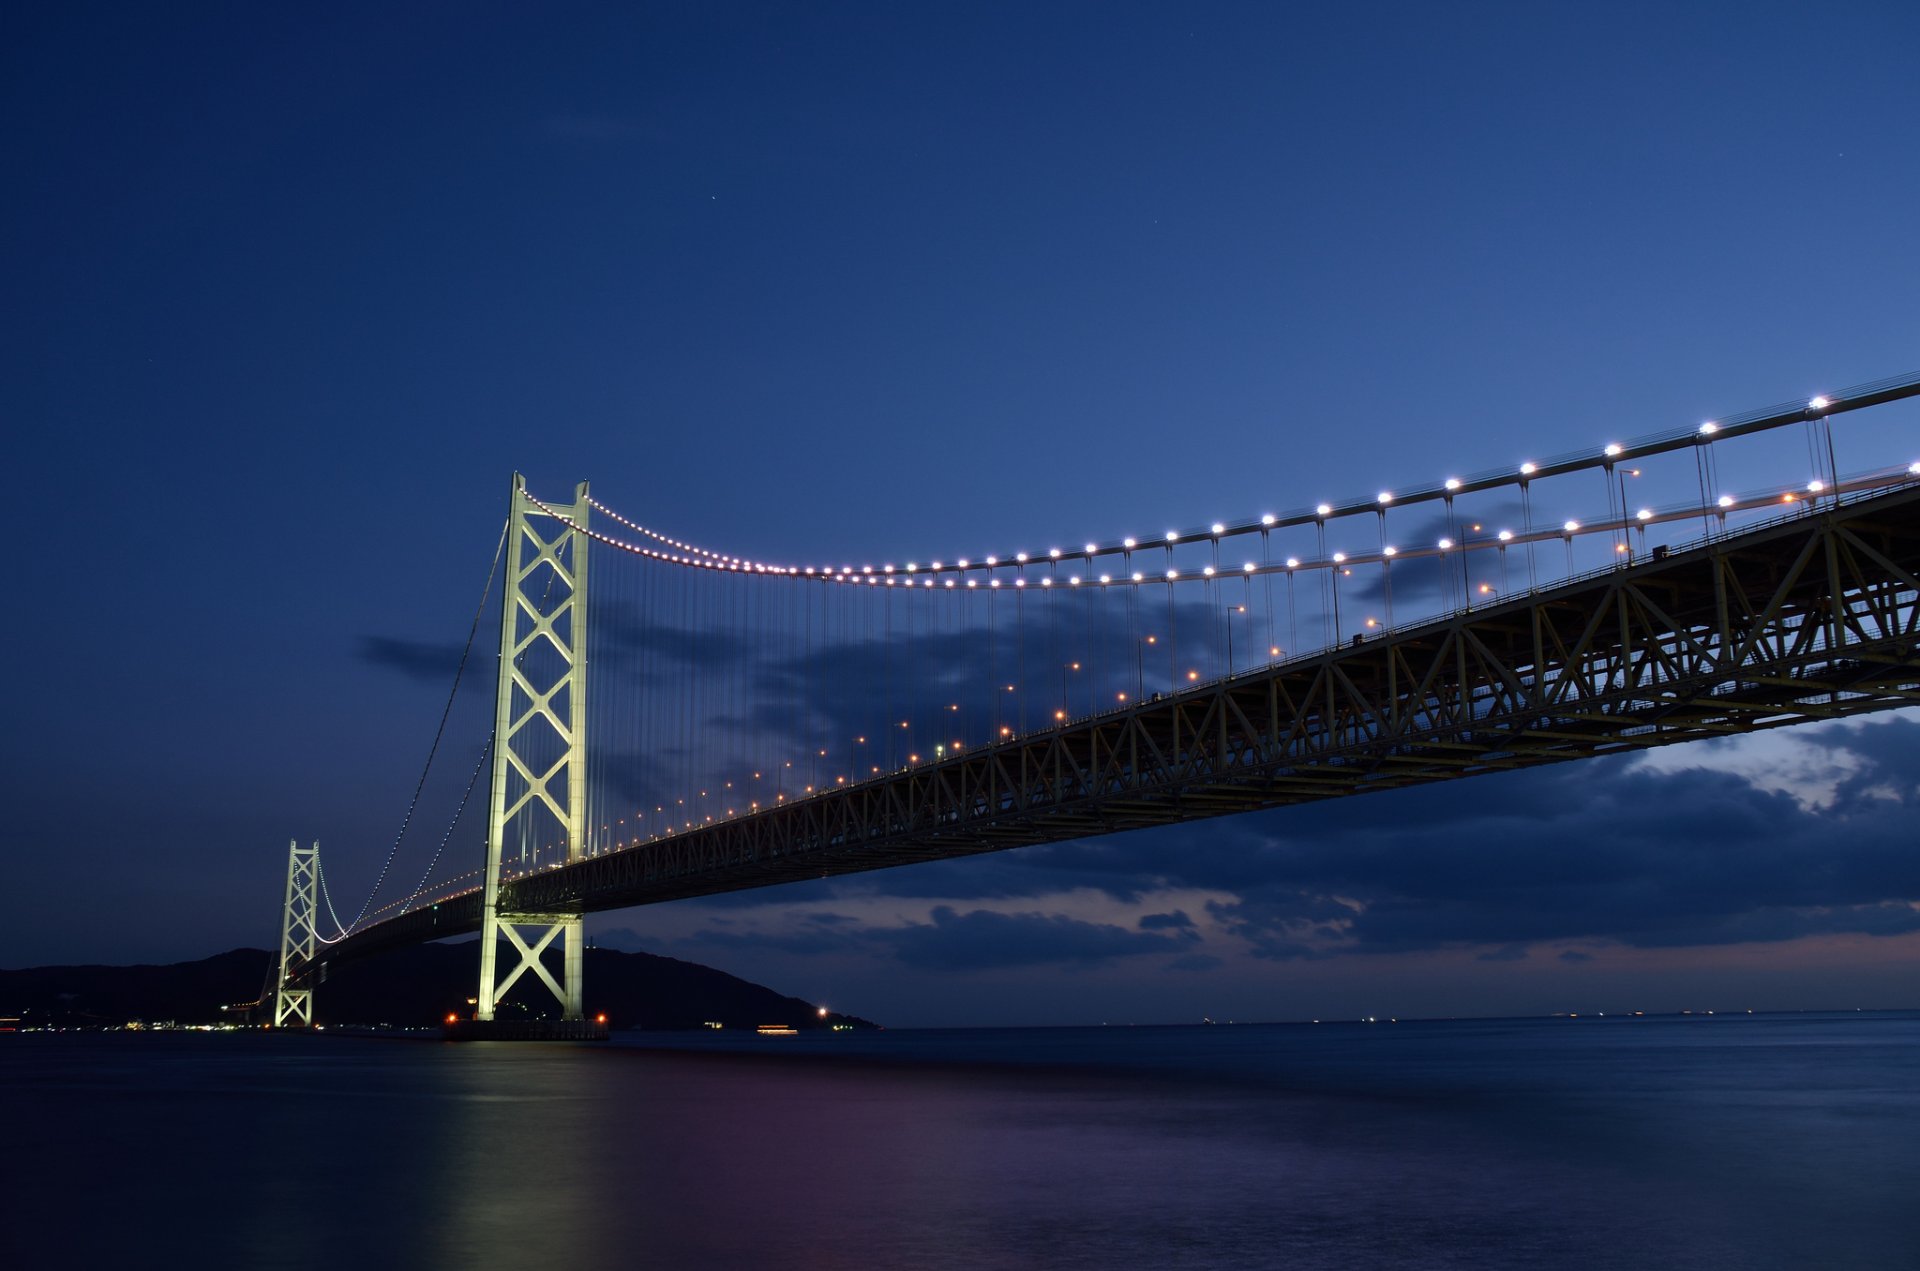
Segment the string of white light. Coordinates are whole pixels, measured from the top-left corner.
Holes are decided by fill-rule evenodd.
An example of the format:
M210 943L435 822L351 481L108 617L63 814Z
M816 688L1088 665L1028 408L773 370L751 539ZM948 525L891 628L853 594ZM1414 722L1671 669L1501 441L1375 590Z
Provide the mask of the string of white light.
M607 547L667 563L726 572L767 574L813 581L878 587L963 589L1120 587L1202 582L1222 577L1275 575L1485 550L1619 532L1631 528L1710 517L1909 483L1920 475L1920 462L1855 475L1838 482L1815 480L1736 494L1723 494L1706 503L1640 509L1632 514L1568 518L1558 525L1527 531L1504 529L1474 537L1444 537L1427 546L1382 545L1364 551L1335 551L1317 559L1289 556L1279 561L1247 560L1240 566L1130 570L1061 574L1069 565L1056 553L1035 561L1020 552L1011 563L990 557L979 566L965 559L952 566L843 566L830 572L717 556L693 557L659 551L586 527L529 493L525 497L543 512ZM976 568L1019 570L1013 577L938 577L934 573ZM1028 577L1026 567L1047 572ZM623 526L634 524L610 512Z
M998 572L1076 560L1083 561L1090 576L1099 557L1127 556L1140 549L1204 541L1216 543L1237 536L1333 522L1345 517L1461 496L1506 486L1526 487L1536 481L1596 467L1610 471L1619 464L1693 446L1701 446L1797 423L1817 422L1845 412L1920 393L1920 375L1868 383L1840 394L1815 396L1806 402L1775 406L1684 429L1648 434L1629 440L1401 490L1382 489L1370 496L1318 503L1311 508L1215 522L1202 527L1166 530L1161 536L1084 542L1078 550L1064 548L892 563L835 566L776 564L698 546L636 522L593 498L589 504L624 528L673 550L663 550L620 540L587 527L578 527L597 541L663 562L711 570L881 585L890 577L924 587L941 585L928 579L981 573L990 579ZM528 495L542 510L572 525L573 521ZM1163 575L1142 571L1141 581L1166 581ZM1016 576L1004 585L1025 586ZM1120 575L1132 582L1130 568Z

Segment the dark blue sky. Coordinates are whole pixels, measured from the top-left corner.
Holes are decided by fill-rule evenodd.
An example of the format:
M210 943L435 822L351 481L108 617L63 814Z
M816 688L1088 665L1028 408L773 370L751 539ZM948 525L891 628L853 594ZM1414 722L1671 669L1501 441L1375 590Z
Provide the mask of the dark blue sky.
M696 541L778 558L923 554L1204 522L1674 426L1920 367L1919 14L1884 5L1346 6L666 6L553 14L508 6L336 7L323 14L71 4L9 13L0 47L6 181L0 400L17 474L0 964L179 958L274 938L286 839L322 839L340 892L363 895L404 811L445 685L364 656L369 640L458 642L516 469L555 495L585 477L616 507ZM1896 817L1916 800L1911 721L1397 794L1393 799L887 874L808 891L617 914L600 928L898 1023L1468 1012L1614 1006L1911 1004L1920 880ZM1632 843L1511 858L1526 829L1565 844L1578 797L1640 817ZM1330 896L1366 919L1298 946ZM1739 818L1795 828L1758 860ZM1875 426L1920 437L1911 410Z

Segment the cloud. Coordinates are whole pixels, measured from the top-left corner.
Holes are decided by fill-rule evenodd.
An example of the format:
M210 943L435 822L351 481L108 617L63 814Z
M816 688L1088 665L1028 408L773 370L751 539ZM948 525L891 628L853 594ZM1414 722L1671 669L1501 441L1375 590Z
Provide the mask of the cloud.
M1523 944L1509 944L1478 954L1476 960L1484 962L1509 962L1526 960L1529 955L1528 947Z
M460 664L463 646L457 644L410 640L374 635L361 635L355 657L363 662L392 671L418 681L448 683Z
M932 910L932 921L874 932L904 964L924 969L976 969L1070 963L1095 964L1118 958L1179 950L1186 942L1172 937L1127 930L1116 925L1091 923L1059 914L1011 914L979 909L963 914L943 905Z
M1723 769L1742 755L1736 747L1694 746L1696 761L1684 765L1624 756L1249 815L865 875L822 885L827 895L937 898L959 908L1048 892L1093 889L1119 906L1169 891L1215 896L1200 910L1150 914L1136 920L1141 932L1165 935L1225 936L1259 959L1285 960L1451 948L1485 948L1485 961L1519 961L1535 945L1578 939L1653 948L1782 941L1822 934L1896 935L1920 929L1920 855L1911 849L1911 826L1920 815L1920 721L1896 717L1885 722L1830 725L1769 738L1784 758L1775 767L1825 775L1826 787L1786 791ZM963 942L987 933L951 923L937 933L955 958Z
M1059 913L1009 913L980 908L962 912L948 905L933 906L926 919L880 925L857 925L843 915L811 913L801 915L802 927L765 925L733 930L700 929L676 942L691 949L770 951L806 955L848 953L889 958L921 970L957 972L1039 966L1092 966L1144 955L1185 952L1199 937L1185 930L1170 935L1085 920Z

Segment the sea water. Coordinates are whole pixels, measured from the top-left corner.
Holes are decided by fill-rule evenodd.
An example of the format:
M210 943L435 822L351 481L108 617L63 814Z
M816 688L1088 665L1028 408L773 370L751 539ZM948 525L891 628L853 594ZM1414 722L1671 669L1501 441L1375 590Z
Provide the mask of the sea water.
M1920 1013L1868 1013L840 1033L620 1035L609 1045L466 1043L266 1034L23 1034L0 1037L0 1263L10 1267L603 1267L1920 1268Z

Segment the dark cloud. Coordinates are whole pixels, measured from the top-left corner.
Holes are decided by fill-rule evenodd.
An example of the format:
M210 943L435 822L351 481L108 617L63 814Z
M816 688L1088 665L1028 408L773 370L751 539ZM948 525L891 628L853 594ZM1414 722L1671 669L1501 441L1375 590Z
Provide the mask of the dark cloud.
M1821 750L1850 757L1853 768L1833 809L1815 811L1730 773L1705 768L1658 772L1621 757L1097 839L841 880L839 888L907 896L999 898L1089 886L1127 904L1165 888L1223 893L1208 915L1267 959L1493 945L1490 961L1518 958L1534 943L1568 940L1609 940L1647 948L1786 940L1823 933L1894 935L1920 929L1920 856L1910 845L1920 805L1920 723L1905 718L1815 732L1806 740Z
M413 680L449 684L460 664L463 648L460 644L410 640L383 636L362 634L355 655L361 662L394 671Z
M1594 955L1576 950L1564 950L1558 954L1559 961L1571 965L1586 963L1594 960Z
M931 922L875 932L903 963L923 969L980 969L1067 963L1089 965L1131 956L1176 951L1186 943L1180 939L1079 920L1060 914L1008 914L979 909L963 914L943 905L932 910Z
M832 912L817 911L801 915L804 921L823 926L840 926L857 923L859 920L851 916Z
M1476 960L1486 962L1506 962L1526 960L1529 956L1528 947L1523 944L1508 944L1498 948L1479 953Z
M1192 929L1195 925L1192 920L1184 911L1175 910L1170 912L1144 915L1139 919L1138 926L1143 930Z
M793 931L700 931L679 943L694 949L771 950L792 954L879 953L921 970L961 971L1049 965L1098 965L1122 958L1183 951L1199 938L1189 930L1170 935L1128 930L1117 925L1089 922L1061 914L1022 913L1010 914L981 909L961 913L948 905L933 908L928 921L881 927L847 926L838 915L829 915L828 929Z

